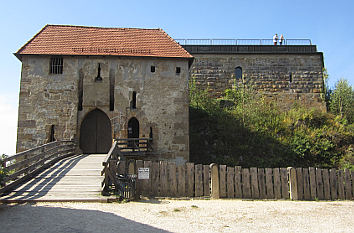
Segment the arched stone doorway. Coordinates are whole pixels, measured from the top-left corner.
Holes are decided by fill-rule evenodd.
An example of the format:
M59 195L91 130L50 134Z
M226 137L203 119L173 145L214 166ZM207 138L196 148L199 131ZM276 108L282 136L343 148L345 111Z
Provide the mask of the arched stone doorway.
M134 117L132 117L128 122L128 138L139 138L139 121Z
M111 147L112 143L112 132L110 119L108 117L104 112L98 109L95 109L87 114L83 120L81 124L80 131L80 147L84 153L108 153Z

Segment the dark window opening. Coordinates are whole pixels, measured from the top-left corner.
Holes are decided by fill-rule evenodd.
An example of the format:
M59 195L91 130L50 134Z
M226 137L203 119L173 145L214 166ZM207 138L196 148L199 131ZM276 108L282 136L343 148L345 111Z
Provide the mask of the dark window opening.
M151 66L151 72L154 73L155 71L155 66Z
M115 79L114 70L111 69L110 72L109 77L110 85L109 89L110 97L110 111L114 111L114 89Z
M95 77L95 81L102 81L101 72L100 62L98 65L98 74L96 78Z
M235 76L235 77L237 80L242 79L242 68L240 67L236 67L234 72Z
M292 83L293 79L292 78L292 74L290 72L289 77L289 83Z
M130 105L131 109L136 109L136 93L134 90L132 94L132 99Z
M50 62L50 74L62 74L63 72L63 58L61 57L51 57Z
M176 67L176 74L180 74L181 72L181 68L180 67Z
M78 92L78 110L81 111L82 111L83 107L83 75L84 77L82 70L79 71L79 75Z
M152 127L150 127L150 129L149 138L152 139L153 138L153 134Z
M55 126L53 125L51 125L50 129L49 142L52 142L56 141L55 136Z
M132 117L128 122L128 138L139 138L139 121L134 117ZM129 142L128 140L128 146L132 148L133 150L139 146L137 142L139 141L130 140Z

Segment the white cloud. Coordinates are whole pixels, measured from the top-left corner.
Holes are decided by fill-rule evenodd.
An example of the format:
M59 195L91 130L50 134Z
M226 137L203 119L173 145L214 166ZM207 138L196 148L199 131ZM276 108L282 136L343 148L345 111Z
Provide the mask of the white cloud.
M15 154L16 148L17 126L17 121L18 113L17 106L18 100L17 95L8 95L0 94L0 155L3 154L11 155Z

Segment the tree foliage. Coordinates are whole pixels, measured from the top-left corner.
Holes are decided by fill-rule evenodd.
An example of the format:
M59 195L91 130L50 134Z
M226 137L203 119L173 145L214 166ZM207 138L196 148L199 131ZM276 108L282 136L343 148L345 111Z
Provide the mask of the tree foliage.
M350 86L348 81L344 79L340 79L336 84L334 89L331 94L330 99L330 111L335 114L345 118L350 122L348 123L353 123L354 121L354 91L352 87Z

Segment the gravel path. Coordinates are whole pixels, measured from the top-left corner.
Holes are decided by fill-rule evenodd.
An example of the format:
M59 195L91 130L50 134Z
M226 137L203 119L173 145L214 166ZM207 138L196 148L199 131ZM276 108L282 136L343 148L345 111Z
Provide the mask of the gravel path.
M181 232L354 232L354 201L317 202L273 201L212 200L151 200L121 204L115 203L46 203L11 205L0 205L0 232L8 233L15 232L33 232L40 233L49 232L62 233L99 232Z

